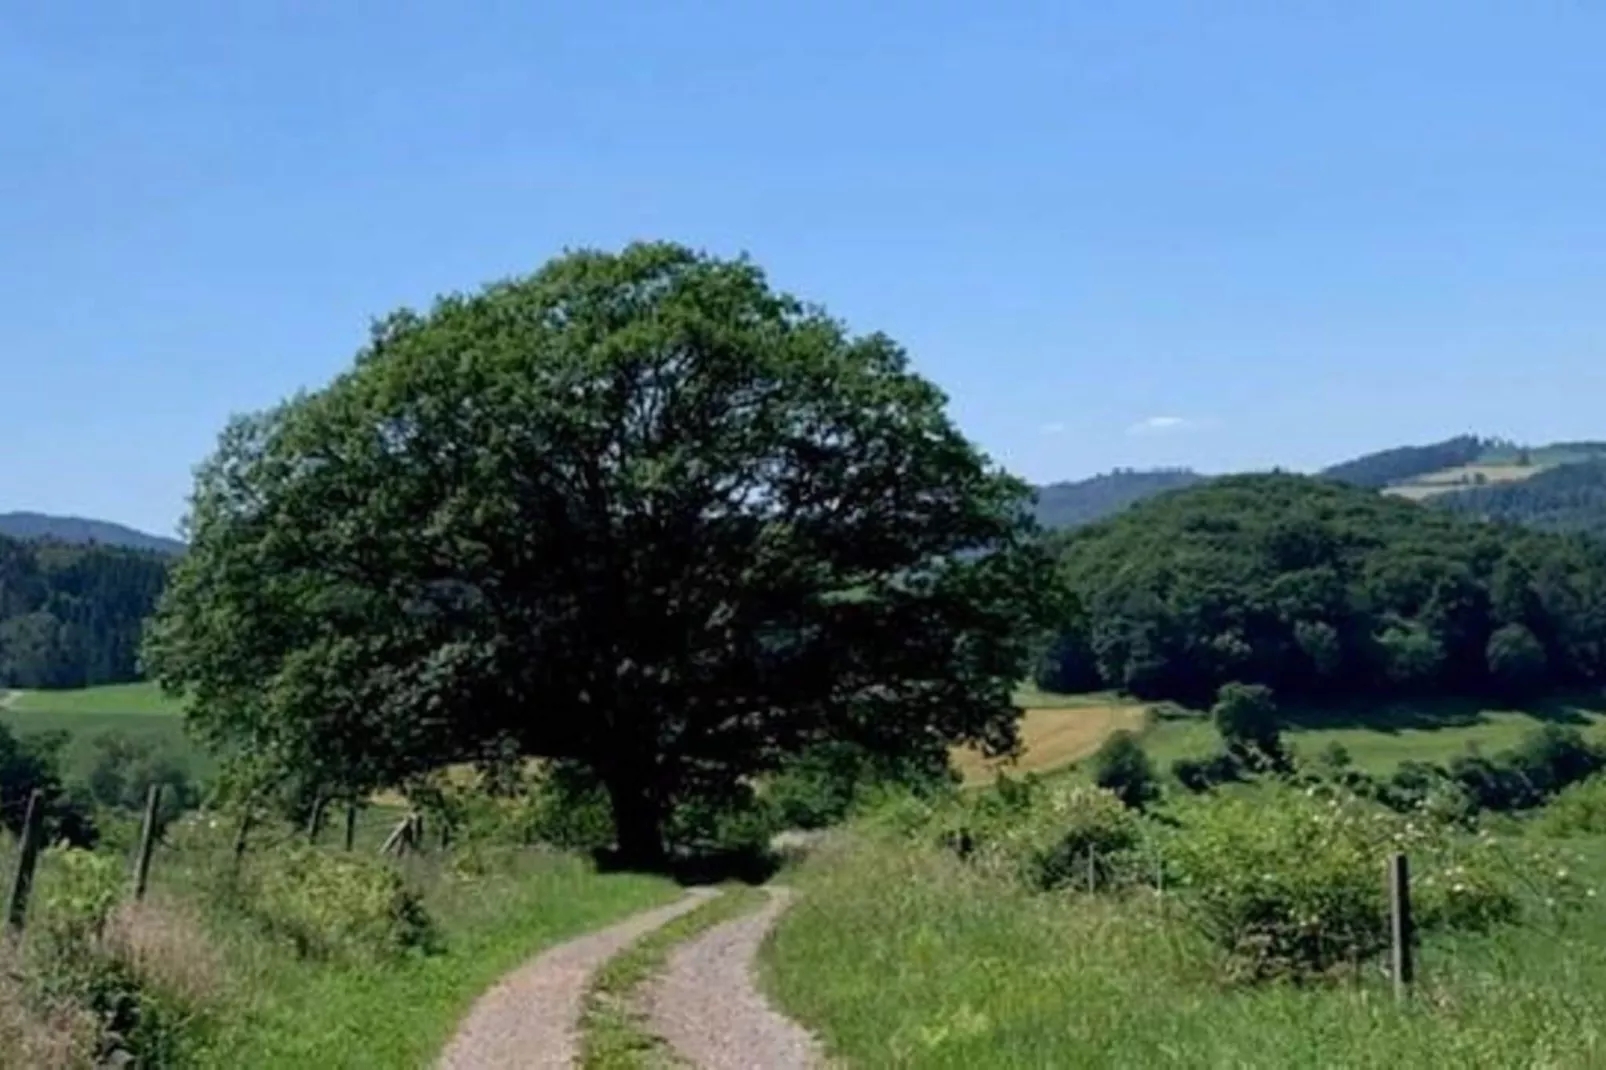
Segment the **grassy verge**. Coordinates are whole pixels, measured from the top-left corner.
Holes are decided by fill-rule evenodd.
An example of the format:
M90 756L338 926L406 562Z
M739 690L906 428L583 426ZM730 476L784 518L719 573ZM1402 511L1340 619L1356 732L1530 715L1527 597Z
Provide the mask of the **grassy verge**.
M1220 981L1212 948L1152 895L1123 898L1034 894L976 871L941 852L859 838L818 854L792 878L805 893L782 920L764 955L765 982L780 1005L824 1038L833 1052L861 1067L1168 1067L1596 1066L1606 1059L1606 914L1597 903L1560 933L1521 928L1428 943L1421 954L1419 995L1413 1008L1397 1008L1380 977L1340 986L1232 988ZM1606 869L1602 842L1584 845Z
M412 1067L430 1065L472 1002L501 976L544 947L674 899L680 892L670 881L634 875L599 875L579 859L530 851L504 871L467 881L415 873L426 886L425 904L440 927L443 950L369 968L299 958L286 947L243 924L219 927L215 934L233 974L223 1022L207 1040L200 1065L301 1068Z
M633 1003L638 988L663 968L673 948L720 923L757 908L765 900L762 890L744 885L727 886L719 896L653 932L607 964L590 985L582 1019L582 1065L588 1070L623 1070L651 1066L662 1061L661 1043L648 1032Z

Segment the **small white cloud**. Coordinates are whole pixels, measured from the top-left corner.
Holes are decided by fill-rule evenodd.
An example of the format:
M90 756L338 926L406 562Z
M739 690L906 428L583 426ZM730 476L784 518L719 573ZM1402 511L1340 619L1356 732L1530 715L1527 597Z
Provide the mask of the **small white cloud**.
M1052 422L1041 425L1040 429L1040 433L1044 435L1058 435L1064 433L1067 425L1063 422Z
M1198 422L1178 416L1150 416L1132 425L1126 430L1129 435L1163 434L1189 430L1201 426Z

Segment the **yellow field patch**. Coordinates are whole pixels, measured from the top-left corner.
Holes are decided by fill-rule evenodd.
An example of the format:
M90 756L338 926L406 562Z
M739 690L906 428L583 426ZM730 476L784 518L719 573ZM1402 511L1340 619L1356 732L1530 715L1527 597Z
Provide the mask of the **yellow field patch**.
M1531 477L1551 466L1538 464L1523 466L1512 464L1470 464L1445 469L1417 477L1408 482L1385 488L1386 493L1417 500L1453 491L1467 489L1477 485L1476 478L1482 476L1485 485L1522 481Z
M1022 754L1016 762L988 760L972 748L957 749L953 754L953 762L967 784L984 784L994 779L1001 770L1013 774L1053 770L1090 756L1114 733L1122 729L1140 733L1146 725L1147 707L1110 697L1094 700L1079 696L1060 705L1028 708L1021 721Z

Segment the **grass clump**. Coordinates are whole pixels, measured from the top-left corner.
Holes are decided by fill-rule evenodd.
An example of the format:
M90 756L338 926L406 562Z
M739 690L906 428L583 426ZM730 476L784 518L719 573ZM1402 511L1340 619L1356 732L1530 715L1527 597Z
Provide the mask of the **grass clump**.
M731 885L714 898L647 935L600 970L588 990L583 1011L581 1065L587 1070L629 1070L661 1064L667 1058L661 1040L649 1033L635 1002L642 985L664 968L672 949L721 923L754 910L765 900L761 889L744 885Z

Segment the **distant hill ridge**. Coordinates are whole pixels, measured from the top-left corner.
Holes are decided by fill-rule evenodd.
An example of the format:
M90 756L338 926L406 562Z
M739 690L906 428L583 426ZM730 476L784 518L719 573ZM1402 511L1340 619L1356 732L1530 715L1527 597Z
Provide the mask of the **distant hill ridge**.
M76 545L98 544L175 555L183 552L185 544L179 540L150 534L112 522L76 517L55 516L31 512L0 513L0 535L23 540L49 539Z
M1606 533L1606 441L1571 441L1528 447L1507 439L1466 434L1430 444L1397 447L1368 454L1319 470L1317 477L1433 504L1486 519L1512 521L1551 530ZM1052 483L1037 487L1036 516L1046 528L1073 528L1096 522L1162 493L1197 485L1216 479L1184 467L1148 470L1119 469L1083 480Z

